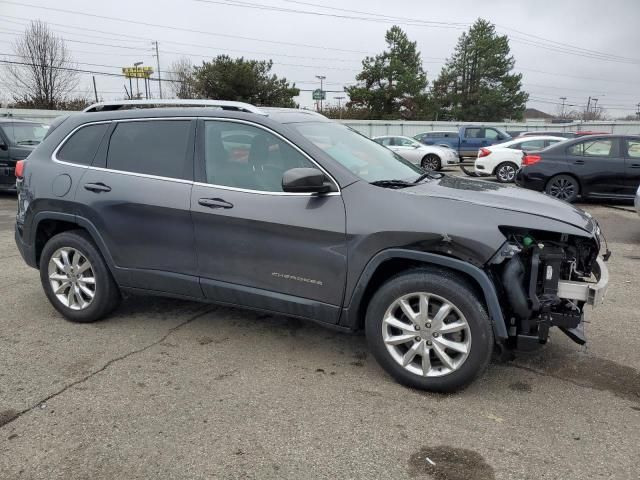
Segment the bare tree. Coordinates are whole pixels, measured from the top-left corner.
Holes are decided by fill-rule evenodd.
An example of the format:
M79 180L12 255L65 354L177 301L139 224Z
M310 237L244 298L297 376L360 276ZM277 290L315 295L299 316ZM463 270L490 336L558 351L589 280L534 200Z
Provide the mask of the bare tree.
M168 73L171 84L172 91L177 98L184 99L191 99L196 97L194 78L194 66L188 58L183 57L171 63L170 71Z
M4 82L11 93L16 103L35 108L55 109L58 105L68 101L71 94L78 84L79 78L78 72L73 71L74 64L63 39L51 32L45 22L38 20L30 23L26 30L24 35L14 42L13 47L15 58L14 63L7 65L5 78Z

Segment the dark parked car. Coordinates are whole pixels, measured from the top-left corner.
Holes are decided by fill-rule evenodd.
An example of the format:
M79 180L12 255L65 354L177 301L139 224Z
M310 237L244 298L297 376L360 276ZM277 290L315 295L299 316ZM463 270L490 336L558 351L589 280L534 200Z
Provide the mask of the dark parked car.
M387 372L404 385L437 391L450 391L468 384L486 368L495 345L504 350L547 341L549 327L557 326L577 342L583 343L583 309L601 302L609 279L600 251L599 227L590 216L566 203L522 189L424 171L349 128L312 112L286 109L261 109L242 103L208 101L211 108L119 109L120 103L93 106L99 113L80 113L58 121L40 146L16 167L19 194L15 238L25 262L39 270L43 288L53 306L72 322L91 322L104 317L117 306L122 294L162 295L232 305L314 320L344 331L365 329L371 352ZM125 103L149 107L147 101Z
M0 119L0 189L5 190L10 190L15 189L16 181L14 173L16 161L26 158L42 140L47 132L47 128L43 124L7 118Z
M592 135L566 141L537 152L530 152L523 156L522 167L516 174L516 184L532 190L543 191L552 196L570 202L576 201L577 197L633 200L636 190L640 184L640 136L598 135Z

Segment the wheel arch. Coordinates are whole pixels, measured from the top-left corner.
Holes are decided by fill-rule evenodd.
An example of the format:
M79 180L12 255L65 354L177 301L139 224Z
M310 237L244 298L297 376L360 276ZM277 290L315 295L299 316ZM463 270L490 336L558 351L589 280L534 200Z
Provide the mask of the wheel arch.
M503 160L496 164L494 168L493 167L492 175L496 175L496 173L498 169L498 167L506 163L510 163L516 166L516 171L520 168L521 168L515 161L509 160Z
M505 323L495 287L489 277L482 269L461 260L432 253L400 249L389 249L380 252L371 259L364 269L349 299L345 298L345 306L341 312L340 325L355 330L363 328L367 305L375 292L387 279L398 273L420 266L435 266L447 269L462 275L470 281L487 307L496 341L503 341L508 337Z
M82 230L87 233L98 249L105 260L110 270L114 273L114 264L111 256L102 237L96 227L88 220L82 217L76 215L58 212L54 212L42 211L37 214L33 221L33 239L35 262L39 267L40 256L46 242L56 234L71 230Z

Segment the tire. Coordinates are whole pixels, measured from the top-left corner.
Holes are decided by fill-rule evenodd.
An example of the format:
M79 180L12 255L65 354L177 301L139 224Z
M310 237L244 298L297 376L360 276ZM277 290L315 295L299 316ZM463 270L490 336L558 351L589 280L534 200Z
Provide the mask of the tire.
M40 277L43 288L50 302L64 317L73 322L86 323L99 320L115 309L120 301L120 292L102 256L87 233L79 229L56 234L44 246L40 260ZM88 294L93 291L93 298ZM58 293L53 290L57 287Z
M511 162L503 162L498 165L495 170L495 174L496 178L499 183L513 183L515 180L516 173L519 168L515 163Z
M572 203L577 199L580 191L580 187L578 181L573 177L569 175L556 175L549 180L545 188L545 192L552 197Z
M485 371L492 355L494 343L493 331L484 305L480 302L471 285L465 278L447 270L435 268L421 268L408 271L391 278L374 294L367 308L365 328L369 348L380 365L398 382L409 387L436 392L451 392L465 387ZM414 319L415 323L409 321L402 307L396 306L401 299L406 300L413 313L420 315L420 295L429 295L427 316ZM436 314L447 303L452 307L447 316L439 320ZM454 333L440 333L436 323L449 329L460 328ZM454 368L449 368L442 359L442 350ZM413 349L414 358L405 366L401 364L404 359L410 357ZM455 346L455 351L441 345L443 341ZM425 369L423 352L427 353L429 360ZM403 330L393 326L404 325L411 328ZM406 342L405 337L414 337ZM394 323L399 319L401 324Z
M426 170L438 171L442 169L441 161L440 157L434 154L426 154L421 161L421 167Z

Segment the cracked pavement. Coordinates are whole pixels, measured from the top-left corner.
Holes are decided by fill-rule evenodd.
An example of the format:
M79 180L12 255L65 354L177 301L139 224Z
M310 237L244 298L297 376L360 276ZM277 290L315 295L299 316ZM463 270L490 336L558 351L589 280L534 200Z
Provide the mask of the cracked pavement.
M576 346L559 331L553 331L550 343L540 351L520 355L513 363L492 363L487 373L465 391L452 395L436 395L410 390L393 382L367 353L364 336L338 333L307 322L229 308L160 298L131 297L106 321L85 325L68 323L50 306L40 286L38 273L24 264L13 242L14 196L0 194L0 241L4 263L0 278L0 479L85 479L335 478L532 479L636 479L640 468L640 316L640 218L626 206L584 205L601 223L613 252L610 263L611 285L604 306L588 312L588 348Z

